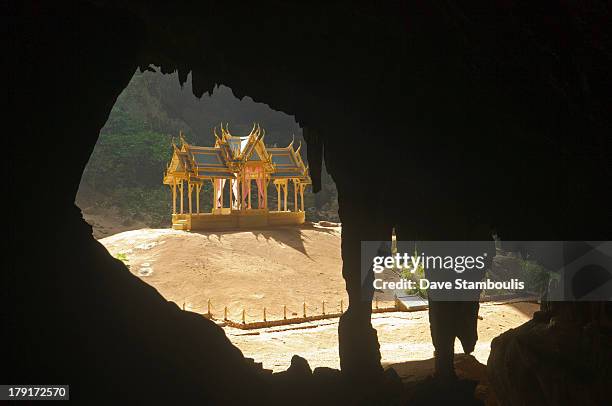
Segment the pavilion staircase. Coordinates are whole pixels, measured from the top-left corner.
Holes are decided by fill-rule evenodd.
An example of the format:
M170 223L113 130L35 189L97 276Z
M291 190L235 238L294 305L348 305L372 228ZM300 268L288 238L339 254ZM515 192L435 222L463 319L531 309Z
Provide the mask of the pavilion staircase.
M188 220L184 219L180 219L173 221L172 228L175 230L180 230L189 231L189 229L190 229Z

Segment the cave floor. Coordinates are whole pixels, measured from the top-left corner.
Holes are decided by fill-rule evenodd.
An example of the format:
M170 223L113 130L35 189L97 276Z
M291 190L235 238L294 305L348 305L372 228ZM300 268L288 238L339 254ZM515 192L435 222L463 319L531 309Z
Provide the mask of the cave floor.
M228 337L246 356L262 363L264 368L277 372L285 370L289 367L292 355L296 354L306 359L312 368L321 367L340 368L337 346L338 340L338 317L306 323L252 330L242 330L230 327L224 328ZM429 330L428 311L424 311L381 313L372 315L372 323L378 333L383 364L392 364L410 361L430 359L434 354ZM486 364L490 349L491 340L505 331L518 326L529 320L540 305L533 303L522 302L507 304L483 303L480 308L478 330L479 339L473 354L478 363ZM455 353L462 353L460 342L456 340ZM426 372L428 367L419 369Z
M124 232L98 240L114 255L122 254L128 261L131 272L156 289L166 298L189 310L202 314L206 313L209 299L214 319L221 322L225 306L230 320L239 321L244 308L247 322L262 321L262 309L266 306L268 321L282 318L283 305L287 305L287 317L300 316L305 301L309 315L320 314L325 299L327 312L338 312L340 301L348 302L341 273L340 244L340 228L312 225L298 228L281 228L249 232L195 233L165 229L143 229ZM249 330L224 327L227 336L246 356L262 364L263 368L277 372L287 370L294 354L304 357L312 368L327 367L339 369L338 344L338 317L305 323ZM422 381L433 372L433 354L427 309L422 311L377 313L372 316L372 325L377 329L383 365L394 368L406 384L414 384ZM509 304L483 303L480 308L478 330L479 339L472 357L456 356L456 369L459 376L480 382L477 391L487 405L492 403L486 376L486 366L493 338L528 321L540 306L534 303L523 302ZM380 301L381 309L393 306L393 302ZM455 352L461 355L462 349L457 340Z

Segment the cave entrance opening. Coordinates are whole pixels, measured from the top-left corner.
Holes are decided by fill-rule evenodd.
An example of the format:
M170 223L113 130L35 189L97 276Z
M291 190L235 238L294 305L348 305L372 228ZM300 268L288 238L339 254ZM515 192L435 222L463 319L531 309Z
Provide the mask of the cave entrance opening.
M214 145L214 127L223 122L237 134L248 134L254 122L261 122L267 128L266 145L272 149L299 142L306 157L306 145L303 141L302 130L294 118L248 98L238 100L227 86L219 86L199 100L191 94L189 79L184 89L179 86L177 75L164 75L154 72L137 72L119 97L100 135L81 180L76 202L91 225L95 236L115 257L125 262L132 273L155 288L166 298L184 309L198 313L223 325L230 340L248 356L276 371L285 370L295 352L307 359L312 367L323 366L339 368L338 347L338 318L349 306L341 270L340 236L341 230L338 215L337 190L331 176L323 169L321 191L315 195L292 181L269 182L264 194L268 208L279 211L305 211L307 223L302 227L183 233L171 229L170 212L210 212L215 210L215 202L223 204L217 210L231 210L233 203L232 185L209 181L196 185L197 198L190 201L188 187L169 188L160 182L172 152L172 143L180 143L179 134L195 145ZM383 363L428 359L433 351L426 310L409 313L388 313L397 305L393 302L374 297L372 325L377 329ZM261 205L260 181L249 179L251 192L243 203L256 211ZM250 325L261 327L255 334L244 329ZM294 321L309 322L309 330ZM488 340L480 340L480 345L488 346ZM520 308L526 315L532 310Z
M171 213L211 213L214 209L232 211L234 183L206 180L196 185L178 184L174 188L161 184L173 152L173 144L180 146L180 135L192 145L215 145L214 127L224 126L239 136L247 136L256 122L266 129L265 148L274 151L292 146L306 160L307 151L300 126L293 117L247 98L237 99L228 86L217 86L212 93L199 99L192 95L190 78L182 89L176 74L167 75L149 71L136 73L115 103L82 176L76 201L95 236L114 257L124 262L131 273L156 289L163 297L184 309L210 318L224 327L229 338L247 356L264 363L264 367L276 370L286 370L294 353L298 352L316 366L339 367L337 347L337 315L349 306L341 273L340 232L336 187L328 173L323 173L323 190L315 196L305 185L290 178L270 179L267 185L253 177L242 183L247 185L244 204L250 211L264 210L305 214L306 223L298 227L275 227L238 230L185 232L171 228ZM305 317L310 320L325 317L319 322L326 326L321 341L328 351L322 359L311 344L313 337L291 322ZM242 328L246 325L263 322L283 324L277 328L288 332L269 333L284 336L285 347L278 347L279 337L272 338L263 344Z

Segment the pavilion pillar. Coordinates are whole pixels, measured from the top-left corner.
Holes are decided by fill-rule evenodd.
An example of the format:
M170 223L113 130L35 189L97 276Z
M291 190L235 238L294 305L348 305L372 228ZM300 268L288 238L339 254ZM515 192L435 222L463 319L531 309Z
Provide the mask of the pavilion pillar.
M257 191L258 203L258 209L265 208L265 203L261 200L263 200L263 190L261 190L264 186L264 180L260 172L258 175L259 182L257 182L258 192Z
M284 189L284 211L288 211L288 204L287 200L288 190L288 180L285 180L284 185L283 183Z
M176 214L176 200L177 196L176 191L176 180L173 179L172 190L172 197L173 201L172 210L172 214Z
M221 179L219 183L220 189L220 208L222 209L224 206L224 187L225 183L224 180L226 179Z
M203 185L197 184L196 185L196 211L198 215L200 212L200 196L201 186Z
M262 184L261 181L261 177L259 173L258 172L256 176L255 183L257 188L257 192L256 196L257 200L257 209L261 209L262 208L261 195L261 188Z
M241 199L242 197L241 204L241 210L245 210L249 208L249 203L247 200L249 195L248 190L248 186L247 179L245 171L243 171L242 179L242 183L241 194L242 192Z
M281 211L281 185L276 183L275 184L277 191L277 211Z
M303 213L304 209L304 186L302 185L300 185L300 194L301 210Z
M267 202L268 196L267 192L268 186L268 180L267 180L265 175L263 176L262 185L264 189L263 192L263 200L264 208L267 209L268 207L268 200Z
M185 181L181 180L180 185L180 214L183 214L184 212L184 182Z
M229 206L230 210L233 209L233 204L234 200L233 195L233 182L232 178L229 178Z
M240 210L244 210L245 208L245 195L244 197L245 191L245 179L246 178L242 177L239 187L240 197Z
M298 189L297 191L298 185L297 180L294 179L293 181L294 187L294 211L297 212L298 210Z
M251 193L252 181L249 177L248 182L248 209L251 209Z
M212 210L214 214L214 211L217 207L217 186L214 178L212 178L211 181L213 185L212 204Z
M189 214L191 214L193 213L192 206L192 196L193 184L190 182L188 182L188 202Z

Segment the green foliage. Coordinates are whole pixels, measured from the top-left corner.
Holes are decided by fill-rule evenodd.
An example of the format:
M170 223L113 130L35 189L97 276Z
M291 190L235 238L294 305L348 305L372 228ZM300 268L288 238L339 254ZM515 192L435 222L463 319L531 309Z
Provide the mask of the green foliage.
M121 133L133 133L145 131L145 126L143 122L135 120L128 110L121 104L116 104L113 108L105 126L103 132L108 134Z
M542 294L547 290L549 282L551 278L551 273L536 262L528 259L523 259L519 259L520 267L520 278L525 284L526 290L540 294Z
M129 270L130 265L129 264L129 260L126 253L119 253L114 256L114 257L119 260L123 262Z
M248 98L238 100L227 87L216 88L213 95L197 100L190 91L191 85L189 81L184 88L179 87L176 75L163 75L159 73L137 72L117 100L105 125L101 130L97 144L84 171L77 199L90 207L117 208L127 226L130 221L140 221L151 227L164 227L170 225L171 201L170 187L162 185L162 178L172 154L172 142L181 130L188 141L202 145L210 145L214 142L212 128L222 122L229 122L235 134L247 134L256 120L267 130L266 143L288 146L293 133L299 137L301 131L294 118ZM327 208L323 213L331 213L337 218L337 204L329 204L338 195L328 174L323 185L325 193L320 196L312 196L307 191L308 207ZM200 208L202 212L210 211L212 203L212 185L206 181L201 195ZM313 219L318 220L321 216L316 212Z
M397 269L394 265L393 271L399 274L401 278L406 280L410 280L414 282L416 287L413 289L407 289L405 293L412 295L417 295L423 298L427 298L427 289L420 289L419 281L425 277L425 270L421 262L413 273L411 268L401 268ZM396 255L398 251L397 248L397 241L395 235L395 230L393 233L391 248L391 254ZM415 246L415 250L413 256L418 256L418 252Z
M115 189L104 204L117 207L122 215L130 219L138 221L142 221L152 227L161 227L170 225L169 213L171 213L171 196L167 186L160 185L156 187L123 187Z
M150 131L141 131L133 133L102 134L86 168L83 175L83 181L87 186L88 191L93 189L98 206L110 208L114 207L118 208L121 215L130 219L144 222L152 227L158 227L170 225L168 216L171 211L171 200L169 187L162 185L162 177L171 156L171 137Z
M417 295L423 298L427 298L427 289L421 289L419 283L421 279L425 278L425 270L421 262L419 264L416 271L412 272L412 269L401 269L400 272L401 277L407 280L411 280L415 282L415 289L407 289L406 293L413 295ZM414 257L419 256L417 251L415 248Z
M84 179L95 189L102 191L124 187L158 187L161 183L163 174L171 155L171 137L150 131L141 131L133 133L102 134L84 173Z

